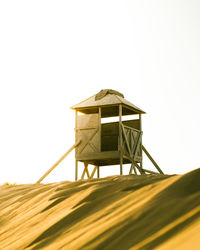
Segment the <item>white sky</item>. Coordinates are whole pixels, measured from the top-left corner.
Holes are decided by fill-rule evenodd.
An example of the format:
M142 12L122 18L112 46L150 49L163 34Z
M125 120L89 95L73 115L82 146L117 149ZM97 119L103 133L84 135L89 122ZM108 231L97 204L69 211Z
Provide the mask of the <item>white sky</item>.
M74 142L74 112L69 107L89 97L104 88L111 88L122 92L128 100L147 112L143 117L143 143L166 174L185 173L200 166L200 154L199 150L200 134L200 34L200 0L152 0L128 1L124 0L78 1L43 1L17 1L1 0L0 5L0 159L0 182L33 183L43 175ZM74 180L74 156L72 152L45 181L50 182L65 180ZM119 168L103 168L102 176L119 173Z

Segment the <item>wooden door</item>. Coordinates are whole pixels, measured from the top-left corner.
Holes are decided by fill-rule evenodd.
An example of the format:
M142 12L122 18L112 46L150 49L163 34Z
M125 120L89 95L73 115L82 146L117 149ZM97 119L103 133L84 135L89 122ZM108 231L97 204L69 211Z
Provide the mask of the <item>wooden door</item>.
M79 155L84 155L89 154L95 152L100 152L100 135L99 122L100 124L99 118L99 114L91 114L87 115L81 115L77 116L77 120L76 137L76 141L81 140L81 141L80 145L76 148L76 155L81 156Z

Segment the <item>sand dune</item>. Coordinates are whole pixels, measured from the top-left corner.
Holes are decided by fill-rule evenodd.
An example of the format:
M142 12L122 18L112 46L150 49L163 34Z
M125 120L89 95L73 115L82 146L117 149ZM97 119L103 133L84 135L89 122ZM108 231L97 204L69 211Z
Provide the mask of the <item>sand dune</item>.
M65 182L46 184L4 185L0 187L0 249L77 249L188 249L200 249L200 169L191 172L181 176L136 176L132 175L128 176L114 176L101 179L86 180L74 182Z

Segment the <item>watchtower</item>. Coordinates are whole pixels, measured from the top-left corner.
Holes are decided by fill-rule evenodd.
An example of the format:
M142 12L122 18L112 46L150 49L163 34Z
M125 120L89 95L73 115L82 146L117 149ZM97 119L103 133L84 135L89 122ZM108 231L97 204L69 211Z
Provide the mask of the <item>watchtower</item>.
M142 128L141 115L146 113L125 99L124 98L123 94L111 89L105 89L93 96L71 107L76 111L75 122L75 143L50 169L35 183L39 183L45 179L67 156L74 148L76 161L75 170L75 180L78 180L78 163L79 161L84 163L84 169L81 176L83 180L86 174L88 178L93 178L96 172L99 179L100 175L100 166L116 165L120 164L120 175L123 175L123 164L131 163L129 174L131 174L133 170L135 174L163 174L162 170L159 167L142 143ZM142 153L144 152L159 172L152 171L143 168L143 160ZM111 122L103 123L102 118L118 117L118 122ZM130 119L123 120L124 117L129 115L137 115L136 119L128 120ZM89 164L94 165L94 168L90 175L88 168Z
M71 107L72 109L76 111L75 120L75 138L76 142L81 141L75 148L75 158L76 163L75 170L75 180L78 180L78 162L84 162L84 169L81 178L82 180L86 174L88 178L92 178L97 171L97 177L100 177L100 166L116 165L120 164L120 175L123 175L123 164L131 164L129 173L131 174L133 170L135 174L156 173L154 172L143 168L142 159L142 152L144 151L157 169L159 173L163 173L142 144L142 116L145 112L128 101L124 98L123 94L111 89L105 89L85 100ZM110 117L117 117L119 118L117 122L112 122L102 123L102 118L108 118ZM124 120L123 117L129 115L137 115L136 119L128 120ZM95 165L91 175L88 170L88 164Z

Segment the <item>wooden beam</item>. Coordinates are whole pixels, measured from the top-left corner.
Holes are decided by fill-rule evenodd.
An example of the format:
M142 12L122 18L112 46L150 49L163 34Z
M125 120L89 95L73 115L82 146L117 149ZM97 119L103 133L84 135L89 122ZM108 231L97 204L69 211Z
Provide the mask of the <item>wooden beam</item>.
M140 113L139 115L140 129L141 133L142 131L142 116ZM143 152L141 147L141 155L142 159L140 163L141 168L143 168ZM142 137L141 139L141 146L142 144Z
M99 107L99 152L101 152L101 107Z
M124 174L123 173L123 159L122 144L122 106L120 103L119 108L119 142L120 146L119 144L120 152L120 175Z
M136 137L135 140L133 149L131 157L135 158L134 159L135 161L136 154L138 147L140 136L140 132L138 132Z
M134 163L132 163L130 169L129 174L133 173L132 172L132 168L134 170L134 174L137 175L136 169L134 165Z
M85 163L84 164L86 172L88 178L90 178L90 175L88 169L88 163L83 162Z
M82 174L81 179L84 179L85 174L87 174L88 179L90 176L88 169L88 163L84 162L84 169Z
M122 129L125 140L128 150L130 156L132 156L129 144L128 139L126 135L126 134L123 124L122 125Z
M136 132L140 132L140 130L134 128L126 125L123 125L125 129L126 128Z
M133 152L134 160L135 162L137 152L138 152L139 147L142 136L142 132L141 131L138 135L136 142L136 147L135 147Z
M164 174L162 170L161 170L157 164L151 156L144 146L142 146L142 149L147 156L151 161L156 168L159 172L160 174Z
M141 174L145 174L144 170L135 162L134 163L135 165Z
M143 170L148 173L153 174L159 175L160 174L153 171L144 169Z
M84 178L86 171L85 166L82 174L81 177L81 179L85 179Z
M140 126L140 131L142 131L142 121L141 114L139 114L139 118Z
M78 179L78 160L75 160L75 181L79 180Z
M95 173L97 169L97 166L94 166L94 168L90 176L90 179L93 178Z
M74 144L59 160L43 175L36 183L39 183L51 173L59 164L60 163L64 160L69 153L81 143L81 140L80 140Z
M138 169L141 174L144 174L144 172L142 168L133 160L130 156L124 155L124 158L126 158L130 160L130 162L134 163L134 166Z
M76 151L75 154L75 181L79 180L78 179L78 161L76 159ZM78 112L76 109L75 114L75 141L77 141L77 122Z

